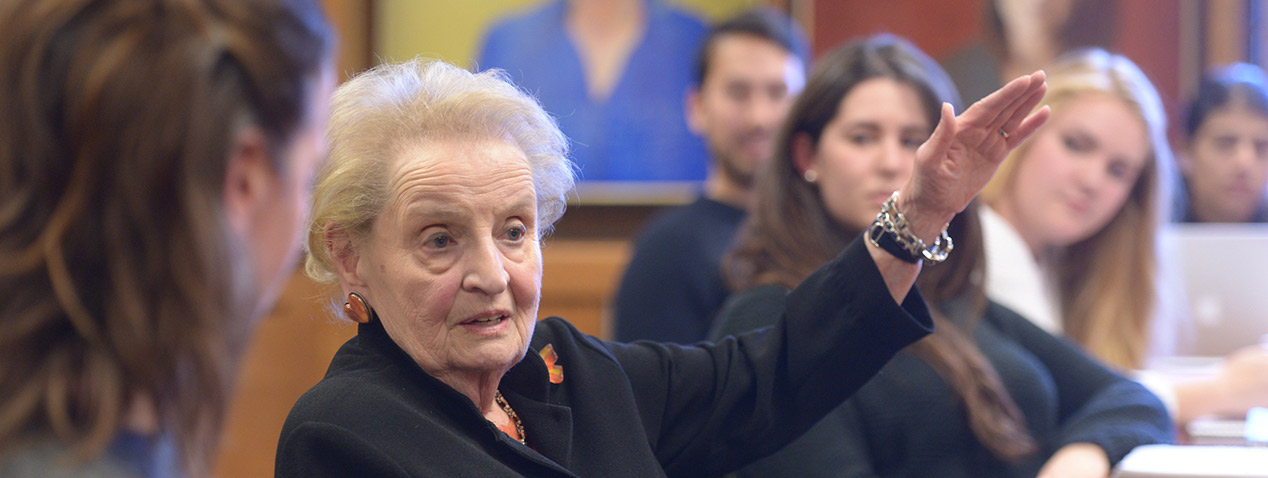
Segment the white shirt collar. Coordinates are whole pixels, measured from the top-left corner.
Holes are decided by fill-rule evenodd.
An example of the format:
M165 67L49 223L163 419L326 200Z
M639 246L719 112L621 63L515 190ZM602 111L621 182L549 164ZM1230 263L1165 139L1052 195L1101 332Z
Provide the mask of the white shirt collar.
M1055 335L1061 334L1063 330L1058 295L1049 273L1042 268L1020 235L1011 224L988 206L983 205L980 209L980 214L986 259L986 291L988 298L1022 315L1043 329Z

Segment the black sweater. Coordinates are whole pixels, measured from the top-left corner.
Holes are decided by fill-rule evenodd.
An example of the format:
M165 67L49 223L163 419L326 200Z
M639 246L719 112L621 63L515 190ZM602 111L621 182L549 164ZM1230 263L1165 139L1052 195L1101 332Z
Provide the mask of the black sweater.
M636 240L633 255L624 273L616 295L613 317L615 339L619 341L650 340L689 344L703 340L716 313L731 292L722 278L721 260L734 241L736 233L746 215L744 211L714 200L702 198L691 204L670 210L654 218Z
M526 357L503 377L499 388L524 422L528 446L520 445L487 422L468 398L424 372L392 342L378 323L365 325L336 355L325 378L301 398L290 413L280 437L276 472L279 477L350 476L398 477L411 476L714 476L771 453L803 432L860 387L900 349L926 334L932 325L926 308L915 290L900 307L894 303L866 249L859 240L791 293L788 307L777 314L787 317L773 328L703 346L606 342L584 335L558 317L539 322ZM552 385L538 350L551 343L563 370L563 382Z
M990 453L972 434L961 402L950 387L926 362L904 350L848 401L787 448L746 468L739 476L768 477L926 477L1033 477L1056 450L1067 444L1089 441L1104 448L1113 465L1137 445L1171 442L1173 426L1163 404L1142 386L1110 371L1065 342L1046 333L1012 311L991 302L972 334L977 345L996 370L1026 420L1028 431L1040 446L1040 451L1015 463L1004 462ZM788 298L783 287L764 286L734 296L720 313L711 337L737 333L770 323L766 313L782 308Z

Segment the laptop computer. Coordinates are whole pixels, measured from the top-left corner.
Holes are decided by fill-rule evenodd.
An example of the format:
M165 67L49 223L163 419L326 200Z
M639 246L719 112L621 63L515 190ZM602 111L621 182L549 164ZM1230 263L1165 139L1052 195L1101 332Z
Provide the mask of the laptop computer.
M1180 294L1163 302L1172 310L1164 310L1163 314L1174 314L1175 325L1180 328L1175 345L1175 353L1180 356L1222 357L1240 348L1268 341L1268 224L1175 224L1164 228L1161 244L1163 280L1162 294Z

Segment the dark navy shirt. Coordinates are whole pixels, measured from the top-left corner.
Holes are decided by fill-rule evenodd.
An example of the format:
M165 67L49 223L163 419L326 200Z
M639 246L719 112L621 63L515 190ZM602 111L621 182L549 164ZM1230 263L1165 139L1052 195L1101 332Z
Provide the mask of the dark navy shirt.
M614 311L615 339L619 341L650 340L688 344L704 339L714 316L729 295L729 290L723 278L720 264L723 256L731 247L738 229L746 216L743 210L711 199L701 198L692 204L667 211L652 219L636 241L634 252L618 289Z

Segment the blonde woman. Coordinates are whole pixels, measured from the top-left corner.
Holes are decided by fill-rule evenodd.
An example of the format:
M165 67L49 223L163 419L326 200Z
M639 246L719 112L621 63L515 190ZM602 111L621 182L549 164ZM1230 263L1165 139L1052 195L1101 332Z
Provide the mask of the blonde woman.
M1018 312L1052 333L1067 335L1107 363L1124 370L1140 369L1163 337L1176 332L1152 324L1159 310L1157 230L1165 217L1165 185L1170 184L1172 159L1165 135L1166 116L1158 94L1146 76L1129 59L1094 48L1065 54L1048 67L1050 87L1042 103L1052 109L1052 121L1014 151L982 194L987 206L982 212L987 254L987 293L990 298ZM1150 387L1172 406L1172 412L1181 423L1209 413L1243 413L1264 391L1254 391L1253 371L1268 364L1262 354L1241 354L1211 383L1162 384Z

